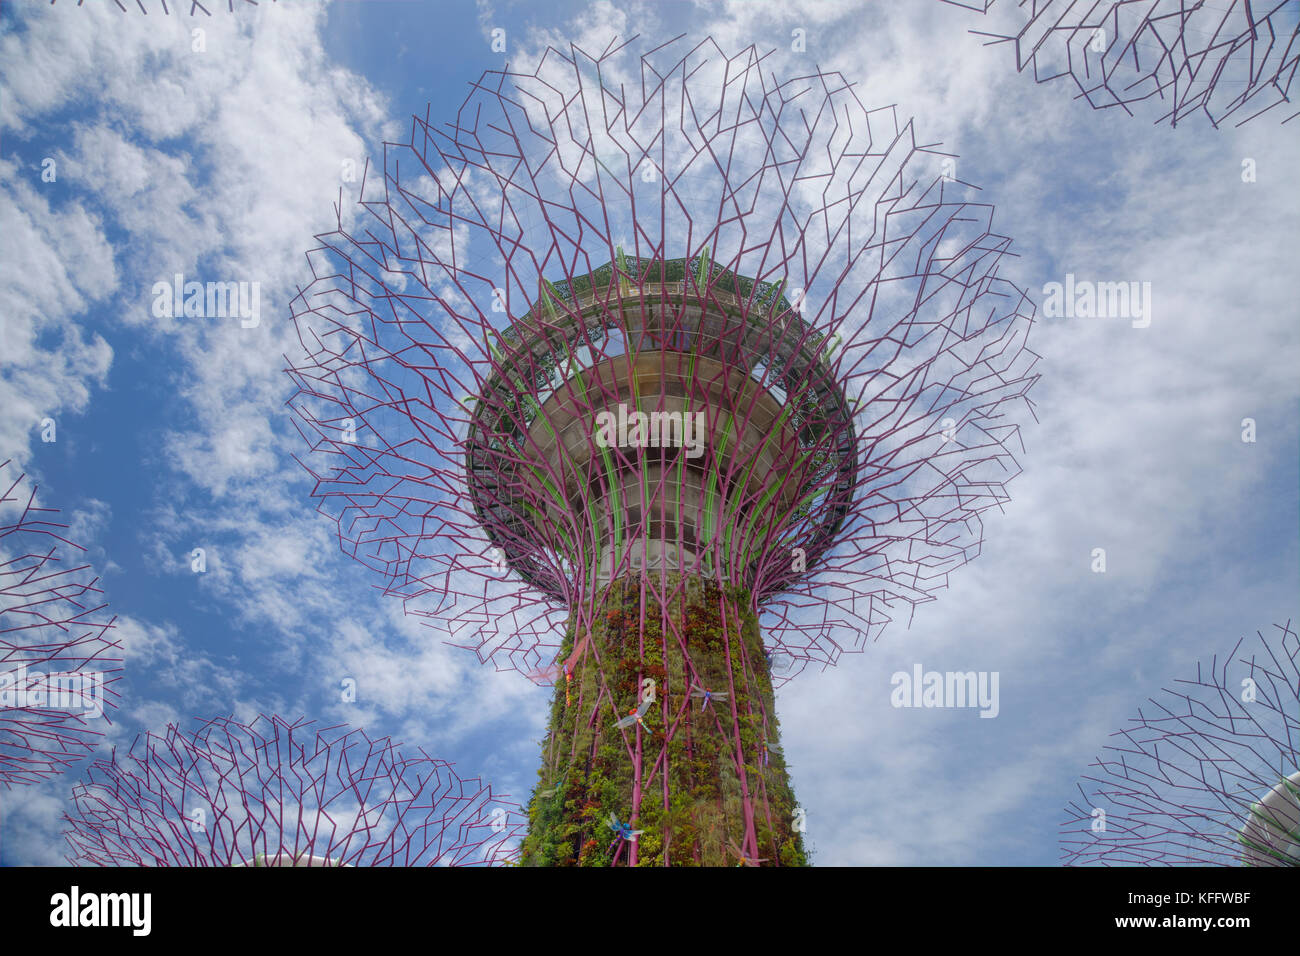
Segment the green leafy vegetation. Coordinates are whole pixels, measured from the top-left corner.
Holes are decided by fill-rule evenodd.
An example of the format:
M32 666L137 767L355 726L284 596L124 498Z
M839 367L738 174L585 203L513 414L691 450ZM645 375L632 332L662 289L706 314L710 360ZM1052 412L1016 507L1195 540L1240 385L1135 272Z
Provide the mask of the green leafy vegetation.
M807 865L801 835L794 830L795 801L778 747L778 729L768 667L748 593L696 578L668 574L666 582L652 575L651 584L671 598L661 605L639 575L610 583L595 603L589 643L569 677L558 678L538 783L529 806L530 831L523 848L522 865L558 866L628 864L634 848L610 827L610 816L640 832L635 845L637 865L738 865L746 827L743 793L747 786L754 812L754 829L763 865ZM637 711L649 678L654 681L654 701L645 711L642 723L619 729L616 721ZM693 687L727 695L703 706ZM571 625L560 656L566 660L575 646L575 627ZM634 759L639 732L641 758Z

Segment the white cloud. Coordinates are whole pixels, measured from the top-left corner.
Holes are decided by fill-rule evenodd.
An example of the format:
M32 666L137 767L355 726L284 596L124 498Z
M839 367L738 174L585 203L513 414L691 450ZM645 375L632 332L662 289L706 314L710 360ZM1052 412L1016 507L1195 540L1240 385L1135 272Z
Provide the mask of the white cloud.
M83 412L95 386L103 384L112 358L112 348L99 333L84 330L65 320L112 294L119 282L111 248L100 233L100 219L78 202L54 208L40 191L39 165L20 170L18 163L7 159L0 161L0 259L6 264L0 279L0 349L5 357L0 375L0 449L25 461L28 442L37 440L43 418L53 418L57 427L61 414Z

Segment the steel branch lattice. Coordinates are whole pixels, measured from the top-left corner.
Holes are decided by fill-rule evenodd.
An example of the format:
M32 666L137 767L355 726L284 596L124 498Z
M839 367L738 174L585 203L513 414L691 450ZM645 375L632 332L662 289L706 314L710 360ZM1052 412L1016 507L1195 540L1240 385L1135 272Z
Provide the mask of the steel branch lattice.
M417 116L408 143L386 145L382 179L368 169L357 221L340 223L308 257L316 280L293 301L304 357L290 368L321 511L336 521L343 549L384 576L386 589L498 665L536 674L553 661L562 622L592 594L590 566L600 545L592 510L612 489L577 488L565 523L540 529L532 508L574 476L536 454L537 409L600 363L642 349L666 349L703 335L698 305L735 316L732 328L709 331L720 374L744 376L778 400L809 395L814 421L787 402L786 451L846 457L848 467L810 473L790 514L750 528L743 561L729 560L725 577L752 590L770 646L798 661L826 664L881 631L891 607L925 602L981 545L981 512L1005 503L1019 427L1009 411L1037 379L1026 340L1033 305L997 272L1010 241L989 231L992 207L972 201L974 187L940 177L941 153L920 145L892 108L867 110L838 73L774 80L753 48L728 59L707 39L681 55L672 43L627 63L618 44L595 56L549 49L534 74L485 72L452 123L440 128ZM485 421L510 424L507 445L485 452L477 429ZM734 486L758 458L751 452L716 462ZM585 377L605 392L575 402L585 412L614 394L611 378ZM672 301L656 314L642 316L647 289ZM471 490L467 460L492 478ZM807 552L808 573L790 570L796 546ZM814 381L791 381L792 366ZM660 280L675 265L686 273Z
M1152 100L1165 110L1155 122L1175 125L1200 112L1216 127L1231 117L1238 126L1270 111L1284 123L1297 116L1290 93L1300 62L1300 2L1290 0L1019 0L998 5L996 0L942 0L984 14L1005 12L1003 31L970 31L986 39L986 45L1006 44L1014 47L1017 71L1030 70L1039 84L1069 77L1082 99L1095 109L1118 108L1132 115L1136 106Z
M1080 800L1069 804L1060 842L1065 865L1237 865L1300 866L1300 641L1289 623L1238 641L1230 653L1198 668L1196 676L1150 700L1155 710L1139 713L1093 765L1097 769L1078 784Z
M107 614L98 578L88 565L80 563L84 549L66 538L67 525L57 521L57 510L37 505L35 487L7 461L0 464L0 786L27 784L54 776L84 756L103 732L93 728L97 719L109 722L108 711L117 705L116 683L121 673L120 643L110 639L115 619Z
M208 720L189 733L169 724L164 734L138 737L127 756L96 761L73 793L74 812L66 816L70 863L91 865L200 866L281 865L386 866L485 865L509 863L522 822L516 806L494 797L490 786L458 777L450 764L419 752L418 756L403 754L388 738L372 739L362 731L341 725L315 730L311 721L261 715L247 726L227 717Z
M275 3L277 0L170 0L157 0L156 8L164 15L170 15L174 10L194 16L202 15L213 16L213 11L230 13L251 7L255 8L261 3ZM138 12L145 15L149 13L150 4L143 0L99 0L105 5L110 4L123 13ZM86 6L86 0L76 0L76 7ZM52 6L57 0L49 0Z

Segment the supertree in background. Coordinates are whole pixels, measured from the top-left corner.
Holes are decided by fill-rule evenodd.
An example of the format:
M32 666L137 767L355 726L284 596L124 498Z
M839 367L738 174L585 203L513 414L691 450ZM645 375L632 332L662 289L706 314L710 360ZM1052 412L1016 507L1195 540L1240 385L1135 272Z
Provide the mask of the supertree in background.
M90 752L104 732L96 727L118 703L115 685L121 674L120 643L111 639L115 618L108 614L98 578L83 560L84 549L66 538L68 525L58 522L58 510L38 505L36 487L8 461L0 463L0 783L4 788L33 783L59 774Z
M1149 104L1161 111L1155 122L1173 125L1201 113L1215 126L1230 120L1238 126L1266 113L1285 123L1298 114L1289 94L1300 63L1300 4L1295 0L1093 0L941 0L946 4L976 11L998 21L999 26L970 32L985 39L986 45L1006 45L1014 48L1016 71L1030 71L1038 83L1060 80L1074 85L1076 95L1095 109L1118 108L1133 116L1136 106Z
M1167 689L1121 731L1078 785L1081 800L1069 803L1060 841L1065 865L1199 865L1300 866L1300 641L1288 622L1238 642L1228 654L1197 668L1196 676Z
M309 721L261 715L247 725L226 717L203 721L190 733L170 724L163 734L138 737L128 754L95 761L73 792L73 812L65 816L69 862L82 866L373 866L500 865L512 861L524 819L517 806L494 797L491 787L474 778L462 779L447 762L400 751L389 738L370 739L363 731L342 725L318 729Z
M1013 407L1026 413L1036 356L1025 347L1034 308L998 271L1010 241L991 232L991 211L893 108L867 109L837 72L776 78L753 46L730 57L710 39L688 46L680 39L646 51L617 40L599 53L547 48L533 72L484 72L450 124L415 116L408 143L385 144L382 174L367 169L361 200L308 255L315 280L293 301L303 355L289 367L320 511L336 521L342 549L381 575L386 593L482 660L556 685L523 855L524 864L741 865L805 863L801 822L780 749L772 683L865 646L897 612L927 601L981 547L981 512L1004 504L1019 434Z

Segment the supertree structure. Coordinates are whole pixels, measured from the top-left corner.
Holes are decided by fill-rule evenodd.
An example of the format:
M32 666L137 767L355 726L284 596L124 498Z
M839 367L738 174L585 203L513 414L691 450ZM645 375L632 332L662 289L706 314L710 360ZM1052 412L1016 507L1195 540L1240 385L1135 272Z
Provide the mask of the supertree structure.
M929 600L982 543L981 512L1004 503L1019 428L1008 408L1026 404L1036 357L1025 347L1033 306L998 270L1010 241L991 232L991 212L891 108L866 109L842 75L818 71L778 80L754 47L729 57L710 39L638 52L634 38L597 53L547 48L532 72L484 72L450 124L415 117L408 143L385 144L382 178L367 170L360 206L308 255L315 280L293 302L303 355L290 369L320 510L336 521L342 548L381 575L388 594L481 659L556 685L522 861L527 864L802 864L801 822L780 750L772 687L809 664L824 667L876 637L895 611Z
M1095 109L1117 108L1131 115L1140 104L1161 110L1155 122L1173 125L1201 113L1216 127L1229 119L1238 126L1267 112L1284 123L1298 115L1290 94L1300 61L1300 3L1290 0L1046 0L942 0L948 5L969 8L999 21L999 26L971 32L986 39L986 45L1003 44L1014 49L1016 70L1031 72L1038 83L1060 80L1075 87L1076 95Z
M62 772L89 752L103 732L97 726L117 704L115 683L121 674L120 644L111 638L115 618L108 615L98 578L83 560L84 549L66 538L67 525L58 521L58 510L38 505L37 487L8 460L0 464L0 783L4 788L41 781Z
M1300 866L1300 641L1289 623L1238 641L1228 654L1197 668L1196 676L1167 689L1121 731L1078 785L1080 799L1069 804L1060 839L1065 865L1202 865Z
M500 865L511 861L523 822L517 806L494 797L491 787L474 778L461 779L448 762L402 752L388 737L375 739L345 725L317 729L312 721L260 715L247 725L228 717L202 721L190 732L170 724L162 735L150 733L136 739L128 754L95 761L73 793L73 812L65 816L69 862L79 865L124 866L381 866Z

